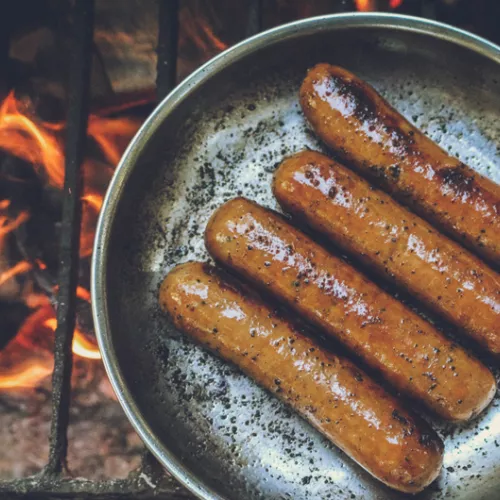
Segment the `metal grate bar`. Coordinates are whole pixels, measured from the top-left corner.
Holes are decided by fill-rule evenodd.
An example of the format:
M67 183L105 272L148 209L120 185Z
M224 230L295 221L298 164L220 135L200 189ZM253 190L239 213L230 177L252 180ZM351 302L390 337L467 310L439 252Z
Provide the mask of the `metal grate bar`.
M177 58L179 21L178 17L179 13L179 0L159 0L159 27L157 53L157 98L160 102L174 87L176 83L177 69Z
M331 13L340 13L356 11L356 7L355 2L354 0L344 0L340 2L337 0L333 0L332 3L332 8Z
M258 33L263 30L263 0L250 0L250 5L248 11L247 22L245 32L245 36L249 37Z
M82 179L80 169L86 145L93 29L94 0L75 0L72 13L73 35L72 59L70 63L66 147L65 156L65 181L64 185L60 248L59 287L57 302L57 329L55 335L52 404L53 402L49 460L45 473L51 475L59 474L66 464L67 444L67 432L71 391L72 351L73 332L75 325L76 293L79 263L79 245L81 212L80 197Z
M194 496L182 488L173 478L166 476L158 482L151 482L150 478L140 473L136 473L133 477L125 479L98 482L82 479L70 479L61 477L51 478L37 476L30 478L5 482L0 482L0 498L12 500L37 500L42 499L75 500L76 498L88 500L150 500L154 498L158 500L194 500Z

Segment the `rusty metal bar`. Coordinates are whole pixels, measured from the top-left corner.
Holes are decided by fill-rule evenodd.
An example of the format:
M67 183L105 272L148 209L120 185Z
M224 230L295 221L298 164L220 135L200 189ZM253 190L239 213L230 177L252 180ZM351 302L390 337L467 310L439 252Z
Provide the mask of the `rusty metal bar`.
M79 248L81 213L81 203L80 198L82 179L80 170L86 146L93 30L94 0L74 0L72 11L72 31L73 35L70 66L65 159L65 176L61 228L57 307L57 320L58 324L55 335L54 356L54 369L52 379L52 420L51 425L49 461L44 473L50 476L59 474L66 464L67 446L67 433L71 392L72 352L73 333L75 325L76 297L79 263Z

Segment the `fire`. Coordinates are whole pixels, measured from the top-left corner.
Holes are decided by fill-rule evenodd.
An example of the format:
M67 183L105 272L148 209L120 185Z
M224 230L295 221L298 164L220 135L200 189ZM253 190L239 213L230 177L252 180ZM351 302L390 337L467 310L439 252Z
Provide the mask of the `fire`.
M137 132L139 124L136 120L124 118L119 119L100 117L93 115L89 116L88 133L95 141L99 146L107 162L114 168L118 163L122 154L131 138Z
M53 346L53 338L50 334L50 330L43 323L54 314L48 298L44 296L37 296L35 311L25 319L16 336L0 353L0 389L7 390L29 388L34 387L51 374L53 367L53 357L51 353Z
M119 119L102 117L90 115L88 126L88 133L98 146L104 158L104 163L86 161L84 168L84 176L86 181L82 198L82 226L80 242L80 257L85 258L91 255L98 216L103 202L103 195L114 169L118 163L128 143L139 127L139 123L135 120L124 118Z
M64 158L61 145L55 136L44 127L38 125L22 111L22 102L16 100L12 91L0 106L0 149L1 149L32 164L38 173L45 175L49 184L57 188L62 189L64 181Z
M11 267L7 267L8 263L5 257L6 237L13 231L26 222L29 218L29 214L26 212L21 212L16 215L18 216L12 217L8 212L10 205L10 200L5 199L0 201L0 284L0 288L16 276L28 272L32 267L31 263L24 261L20 261ZM8 289L6 295L10 295Z
M193 42L203 53L210 54L212 51L216 53L225 50L228 46L215 35L209 24L202 15L198 15L198 12L194 12L187 4L180 12L180 24L185 31L186 36L183 40Z
M213 57L222 51L228 48L228 45L216 35L212 27L213 21L216 17L210 2L201 2L196 0L193 2L184 2L180 10L179 15L180 34L179 37L179 53L184 54L188 57L180 57L177 62L178 66L177 70L178 76L181 79L189 74L198 67L201 60L205 61Z
M90 359L101 359L100 353L94 342L88 340L86 336L77 329L75 329L73 342L72 349L75 355L85 358Z
M88 290L78 285L76 293L77 297L86 301L90 303L91 298L90 293Z
M35 387L52 372L53 364L53 334L57 326L56 312L48 297L33 291L34 284L31 280L20 298L31 311L12 340L0 353L0 390ZM11 91L0 106L0 149L31 164L44 185L61 190L64 183L64 124L43 122L34 117L29 101L18 100ZM104 192L113 172L126 146L139 127L139 121L126 118L113 118L90 115L87 133L100 151L101 159L87 159L83 166L84 186L82 200L82 221L80 245L80 259L91 255L97 220L102 205ZM10 214L11 205L10 200L0 200L0 256L8 234L24 224L31 216L23 210L15 215ZM77 327L74 332L73 353L80 357L95 360L101 357L95 342ZM28 273L34 269L45 270L48 266L37 258L34 262L23 260L0 272L0 287L18 275ZM90 292L80 285L77 289L77 297L90 303Z
M82 198L82 215L80 241L80 258L91 257L94 239L94 230L96 226L98 217L103 200L103 195L95 193L90 194L85 194Z
M100 353L95 344L88 340L85 335L77 328L75 328L73 341L72 348L74 353L79 356L91 359L101 359ZM55 332L57 325L57 320L54 316L54 318L49 318L42 324L49 328Z
M31 364L31 360L26 362L22 362L14 367L14 369L7 374L0 373L0 389L30 388L37 385L42 380L49 376L52 371L52 366L46 365L41 363L39 364Z
M377 8L377 0L355 0L356 7L358 11L366 12L379 10ZM389 6L391 9L395 9L401 6L404 0L389 0Z
M21 212L13 219L6 215L0 215L0 239L1 239L24 223L29 219L29 214L26 212ZM10 203L4 204L3 206L9 207ZM8 202L8 200L3 200L3 202Z
M33 268L32 264L26 261L20 261L12 267L5 271L0 274L0 287L9 280L16 276L27 272Z
M362 12L375 11L376 9L376 0L355 0L355 2L357 10Z

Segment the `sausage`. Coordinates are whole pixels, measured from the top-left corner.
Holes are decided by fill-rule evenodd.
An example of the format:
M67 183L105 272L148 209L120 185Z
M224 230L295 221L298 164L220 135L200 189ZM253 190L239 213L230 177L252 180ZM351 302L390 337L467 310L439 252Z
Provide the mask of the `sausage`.
M238 284L205 264L193 262L178 266L166 277L160 289L159 300L163 309L169 313L178 328L228 361L237 365L243 372L291 406L319 431L371 474L387 485L401 491L414 493L420 491L438 476L442 462L443 444L433 430L422 420L410 414L390 395L350 362L324 350L312 340L297 331L290 323L279 317L255 295L251 295Z
M281 216L244 198L237 198L223 204L212 216L205 231L205 244L213 258L259 286L292 308L305 319L339 340L400 391L421 401L443 418L456 421L464 421L476 415L488 405L494 395L496 387L494 378L487 368L457 345L448 340L431 325L367 279L359 272L327 251L291 225Z
M337 153L341 160L361 173L376 181L378 185L436 226L473 250L496 266L500 264L500 186L476 172L456 158L450 156L411 124L394 109L369 85L345 69L325 64L319 64L309 71L300 89L300 102L305 115L320 138Z
M372 268L404 288L429 307L466 332L494 354L500 354L500 276L476 257L437 231L429 224L404 208L386 194L371 187L369 183L338 163L319 153L311 151L304 151L286 159L275 173L273 188L276 197L283 208L326 236L345 251L357 256Z

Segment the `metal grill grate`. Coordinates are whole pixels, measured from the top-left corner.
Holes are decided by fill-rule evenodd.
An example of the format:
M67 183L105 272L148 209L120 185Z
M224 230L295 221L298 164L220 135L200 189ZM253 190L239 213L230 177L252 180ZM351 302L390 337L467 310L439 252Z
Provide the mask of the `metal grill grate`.
M60 262L57 318L58 324L55 338L52 403L52 418L49 459L45 468L39 475L17 480L0 482L0 494L1 498L107 499L194 498L167 475L148 451L144 452L141 467L126 479L95 482L65 477L67 450L67 436L71 390L72 354L71 350L75 320L77 275L79 262L78 251L80 232L80 220L81 164L86 145L93 27L94 0L74 0L72 9L73 35L72 59L70 69L64 194L60 248ZM179 0L159 0L159 28L157 54L157 100L162 99L175 87L179 24ZM263 23L263 0L251 0L248 8L244 36L250 36L261 31ZM406 13L435 17L435 12L429 12L429 3L415 0L408 0ZM354 0L332 1L332 12L354 11ZM0 58L6 54L7 42L0 29Z
M10 498L99 499L134 499L162 498L177 499L193 497L168 476L150 453L145 450L140 468L124 480L92 481L65 477L67 453L67 436L71 395L72 345L76 316L76 293L79 259L81 173L80 169L86 146L93 29L94 0L74 0L71 14L73 27L72 58L70 69L65 156L65 177L60 246L60 261L57 317L58 325L55 336L54 355L54 367L52 379L52 416L49 458L47 465L40 474L22 479L0 482L0 495ZM159 0L159 18L157 82L157 99L162 100L176 84L179 0ZM261 0L253 0L248 21L247 35L256 33L260 27Z
M76 319L76 290L78 278L79 246L81 219L81 210L80 203L82 182L80 169L86 145L91 61L90 59L93 33L94 1L76 1L73 13L74 34L72 51L73 55L70 69L66 148L65 153L65 180L63 192L63 205L61 235L59 255L60 261L57 318L57 329L55 333L54 366L52 381L52 396L53 406L50 439L50 448L49 461L45 470L46 475L56 475L61 473L66 461L67 449L67 433L71 392L72 352L73 335Z

